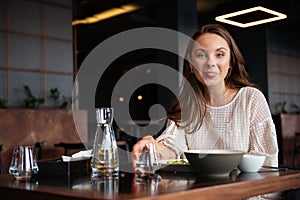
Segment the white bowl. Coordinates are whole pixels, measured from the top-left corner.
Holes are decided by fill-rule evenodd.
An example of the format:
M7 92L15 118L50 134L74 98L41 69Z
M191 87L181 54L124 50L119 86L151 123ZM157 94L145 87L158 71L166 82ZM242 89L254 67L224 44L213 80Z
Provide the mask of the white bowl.
M265 160L265 156L261 155L255 155L245 154L242 159L238 167L242 172L258 172L258 171L262 166Z

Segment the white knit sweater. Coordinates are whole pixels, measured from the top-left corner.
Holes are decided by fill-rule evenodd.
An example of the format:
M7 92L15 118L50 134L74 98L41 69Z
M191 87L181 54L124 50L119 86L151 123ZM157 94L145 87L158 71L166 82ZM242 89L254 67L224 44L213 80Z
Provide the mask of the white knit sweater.
M175 151L176 155L184 156L183 152L188 149L214 149L241 150L247 153L251 154L266 155L266 159L264 165L271 166L278 166L278 149L276 131L267 102L263 94L258 89L251 87L243 87L239 91L232 101L226 105L218 107L207 106L207 112L202 125L198 131L187 135L184 130L176 126L174 121L169 120L166 128L162 134L156 140Z

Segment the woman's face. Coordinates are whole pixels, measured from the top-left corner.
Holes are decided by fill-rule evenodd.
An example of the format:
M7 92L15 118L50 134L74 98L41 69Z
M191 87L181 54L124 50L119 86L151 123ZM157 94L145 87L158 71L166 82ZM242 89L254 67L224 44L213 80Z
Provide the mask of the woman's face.
M192 50L191 59L192 65L190 65L194 72L196 77L200 82L208 87L212 87L217 86L221 84L224 84L224 80L227 74L230 67L230 51L229 47L227 43L223 38L218 35L209 33L205 33L196 39L198 43L194 45Z

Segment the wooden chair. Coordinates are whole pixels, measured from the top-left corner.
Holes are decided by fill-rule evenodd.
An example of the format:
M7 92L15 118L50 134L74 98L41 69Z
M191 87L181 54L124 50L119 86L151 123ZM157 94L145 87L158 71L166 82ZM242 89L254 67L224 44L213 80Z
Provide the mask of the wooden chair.
M296 165L296 160L297 162L298 155L300 155L300 132L296 132L295 134L294 145L293 160L293 165Z
M47 142L45 141L39 141L41 142L36 142L35 144L36 152L37 160L41 160L42 158L42 151L43 147L47 145Z

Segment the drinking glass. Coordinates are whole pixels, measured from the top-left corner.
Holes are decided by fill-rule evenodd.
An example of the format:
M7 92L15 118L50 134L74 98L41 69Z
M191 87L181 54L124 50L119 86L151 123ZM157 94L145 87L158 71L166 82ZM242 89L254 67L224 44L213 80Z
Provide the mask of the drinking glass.
M38 168L35 149L33 146L18 146L14 148L12 156L11 164L9 168L9 173L13 175L16 179L17 180L29 180L32 176L32 175L37 173L38 172Z
M154 172L160 168L160 166L161 166L159 157L157 153L156 148L154 143L148 142L150 143L146 143L142 153L141 154L138 159L135 163L135 172L140 178L152 176L156 173Z

